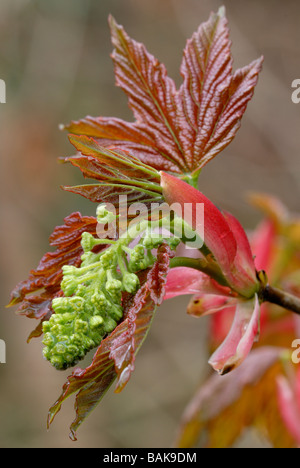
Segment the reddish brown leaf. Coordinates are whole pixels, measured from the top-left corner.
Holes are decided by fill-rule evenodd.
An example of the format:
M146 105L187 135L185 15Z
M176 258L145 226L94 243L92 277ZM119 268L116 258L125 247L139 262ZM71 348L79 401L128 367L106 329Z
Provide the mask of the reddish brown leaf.
M168 155L163 153L162 149L156 143L151 134L148 134L148 129L137 123L131 123L115 118L96 117L88 116L78 121L73 121L64 127L68 131L73 134L91 136L97 140L102 146L107 147L116 146L123 149L152 167L159 170L163 169L167 171L180 172L175 164L168 160Z
M129 105L133 112L137 122L141 122L140 128L147 129L147 133L161 153L176 166L184 170L188 169L184 162L184 154L178 139L179 129L176 112L176 89L174 81L168 77L165 66L146 50L144 45L131 39L122 27L116 23L114 19L109 17L113 44L115 48L112 54L115 67L116 84L124 90L129 99Z
M125 312L127 315L126 326L123 332L114 340L110 349L110 357L114 362L117 378L117 382L115 392L117 393L121 392L127 383L134 369L135 355L145 338L150 327L156 307L151 298L148 284L146 282L134 297L133 301L125 307Z
M114 367L114 362L109 358L111 342L123 332L127 322L122 322L100 345L95 354L91 365L85 369L76 368L68 378L66 383L64 384L62 393L53 406L49 409L48 418L48 428L53 421L56 415L60 410L62 404L68 397L77 392L75 405L76 417L71 426L71 432L70 437L76 441L76 431L79 426L88 415L100 401L116 377L116 373Z
M147 205L159 201L157 197L135 189L129 186L122 186L119 184L86 184L88 185L70 186L63 186L64 190L83 196L93 202L100 203L104 202L112 204L117 208L120 202L120 196L126 196L128 206L135 202L140 203Z
M236 134L249 101L252 97L262 65L262 58L233 73L228 26L223 7L217 14L212 13L208 21L200 26L197 32L187 41L180 70L183 78L183 83L177 91L163 64L147 51L144 45L130 38L122 26L118 25L111 16L109 21L114 49L112 56L114 63L116 83L127 95L136 120L132 124L119 119L88 116L80 121L70 123L65 128L74 134L91 136L100 141L102 146L114 146L124 149L156 169L177 173L195 172L206 164L230 143Z
M93 138L80 135L70 135L69 138L71 143L73 144L77 151L89 158L90 163L93 162L101 179L111 176L125 181L129 179L146 179L154 183L159 181L159 173L150 167L144 164L138 159L123 150L119 150L107 149L102 146ZM81 166L79 166L85 174L86 162L81 161ZM95 177L95 170L92 177ZM103 175L101 177L101 171L103 171Z
M63 187L64 189L84 196L95 202L104 201L110 203L119 204L118 195L127 195L129 204L136 201L145 202L158 201L161 197L160 177L158 172L152 168L144 164L138 159L131 155L123 151L115 151L111 149L107 149L102 146L93 138L82 135L70 135L70 141L81 154L76 156L65 158L65 162L70 162L82 171L84 177L95 179L100 183L89 185L84 185L72 187Z
M111 348L111 358L114 359L116 369L118 376L117 386L115 391L120 392L129 380L130 376L134 369L135 354L143 342L150 327L151 322L157 305L160 305L163 300L165 292L165 287L170 259L172 255L170 248L166 245L162 245L158 250L157 261L147 275L146 280L141 288L130 302L126 304L124 312L128 321L128 328L122 335L115 340Z
M65 162L69 162L76 167L80 169L83 174L85 178L89 178L97 180L102 181L106 179L113 178L114 176L113 172L107 168L99 161L95 158L90 156L77 155L72 157L65 158Z
M45 315L44 315L42 319L36 327L29 335L27 339L27 343L29 343L30 342L32 338L37 338L41 336L43 332L43 322L49 320L52 314L52 309L49 305L49 312Z
M62 291L60 289L60 283L56 286L52 286L47 288L43 292L33 295L27 295L22 301L17 310L20 315L25 315L29 318L42 319L52 310L51 305L53 299L62 295Z
M202 167L228 145L234 137L240 125L240 121L246 109L247 103L251 99L261 67L262 59L256 61L232 74L232 60L230 46L228 25L222 8L217 15L212 13L207 22L202 24L197 31L187 43L181 67L181 71L184 81L179 91L179 97L178 104L180 125L183 129L180 140L189 161L191 170Z
M165 288L168 273L169 269L170 260L174 255L174 251L173 253L168 245L163 245L158 249L157 256L157 261L154 265L148 276L148 285L150 292L151 298L156 305L160 305L164 299L166 291Z
M16 286L11 295L10 306L22 302L18 308L18 312L32 318L40 319L46 316L51 310L51 303L53 298L60 294L60 285L62 278L62 266L67 264L76 266L80 265L83 252L80 242L82 233L86 231L94 235L96 234L97 220L93 217L82 216L79 212L75 212L64 219L65 224L61 226L56 227L50 238L50 247L56 247L56 251L46 253L42 258L37 268L31 271L27 280L22 281Z

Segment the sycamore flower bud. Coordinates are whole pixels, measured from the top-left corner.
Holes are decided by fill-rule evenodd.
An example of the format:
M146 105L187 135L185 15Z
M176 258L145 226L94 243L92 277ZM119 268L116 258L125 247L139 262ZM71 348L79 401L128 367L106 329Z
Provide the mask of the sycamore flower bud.
M104 325L104 329L106 333L110 333L116 328L117 324L117 323L114 319L110 318L106 320Z
M168 244L169 242L169 245L172 250L176 250L176 249L180 243L181 241L181 239L175 236L174 236L170 238Z
M95 292L91 297L90 301L96 310L100 311L105 312L108 306L108 301L104 294L105 293L101 293Z
M112 292L110 293L118 292L122 290L122 282L116 279L112 278L107 281L105 286L107 291Z
M116 255L115 251L111 248L109 248L105 251L104 251L100 258L100 261L103 268L106 269L111 268L116 262Z
M65 295L66 296L70 296L75 293L76 290L78 286L78 283L73 277L65 276L62 281L61 284L61 288Z
M133 273L126 272L123 276L122 281L124 289L129 293L134 293L138 288L140 284L139 279L137 275Z
M63 357L58 355L53 355L55 356L51 356L50 360L52 365L58 369L63 369L65 361ZM45 356L48 360L48 354L45 348L44 353Z
M64 265L62 268L63 273L64 275L75 276L80 274L80 269L76 268L75 266L69 265Z
M54 298L52 301L52 307L55 312L63 314L69 311L70 309L69 302L67 298L60 297L58 298Z
M117 253L106 250L103 263L110 265L108 270L98 263L95 268L95 257L90 259L91 270L72 267L64 269L64 276L61 285L66 297L55 298L52 302L54 312L48 321L43 321L43 328L44 336L43 343L45 347L43 351L45 358L49 360L53 366L59 369L63 369L76 364L91 349L99 345L106 334L111 332L117 325L123 314L121 303L121 291L124 290L122 282L116 277L117 273L116 267L111 269Z
M48 332L44 334L43 343L44 344L49 347L50 347L55 344L55 339L51 333Z
M143 239L143 245L147 250L150 249L154 249L158 247L162 244L163 240L162 235L161 237L158 233L152 232L154 233L149 232Z
M75 296L74 296L70 298L69 302L71 309L78 313L79 312L84 310L85 300L83 297Z
M85 334L88 330L88 325L87 321L83 320L78 318L78 319L75 320L74 327L74 331L78 333L82 333Z
M145 254L145 250L143 245L139 244L132 249L130 256L129 264L129 268L131 272L136 272L140 270L145 269L148 267L148 263Z
M94 315L96 316L91 317L90 322L90 327L92 328L96 328L102 325L104 321L102 317L98 315Z
M66 346L62 343L58 343L54 346L53 350L56 354L63 355L65 354L66 350Z
M154 233L148 232L144 238L143 239L143 246L148 250L152 250L157 248L164 242L165 242L169 245L172 250L176 249L180 242L179 238L174 236L166 237L158 233L152 232Z
M84 267L92 263L94 263L93 262L95 258L95 254L91 252L85 252L81 257L81 267Z
M99 344L105 335L106 332L103 326L104 322L104 318L100 316L90 316L85 313L82 302L77 300L82 298L69 298L70 308L73 308L73 313L53 314L48 321L43 322L43 328L44 334L43 343L45 347L43 351L45 358L49 360L56 368L63 369L75 364L78 360L83 358L88 351ZM109 327L111 323L109 318L108 322Z
M149 264L148 261L145 256L145 258L139 261L134 261L131 259L130 258L129 265L129 270L134 273L144 269L148 268Z
M116 218L117 218L116 214L107 210L105 204L104 206L103 204L98 206L96 212L97 222L103 224L105 224L115 222Z
M123 310L121 305L114 303L116 304L111 303L109 308L108 311L108 315L116 321L118 321L122 318L123 314Z
M131 260L134 262L136 261L140 261L144 259L145 253L144 247L140 244L137 244L132 250L131 256Z
M88 288L84 285L83 284L79 284L76 291L76 296L80 297L84 297L88 294L87 293Z
M95 245L96 245L97 241L90 233L86 232L85 231L82 235L81 241L81 245L84 251L84 252L88 252L92 250Z

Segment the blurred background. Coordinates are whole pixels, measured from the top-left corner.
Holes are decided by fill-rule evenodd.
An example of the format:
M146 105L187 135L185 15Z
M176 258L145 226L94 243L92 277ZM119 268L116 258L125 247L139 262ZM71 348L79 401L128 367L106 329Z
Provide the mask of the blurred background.
M137 358L135 371L125 390L119 396L111 390L78 431L78 443L71 442L68 437L68 428L74 416L73 401L67 401L48 432L46 428L47 411L60 394L62 386L70 372L57 372L42 358L40 338L26 343L27 336L36 325L32 320L16 316L13 309L5 309L11 289L28 275L29 270L36 267L42 255L49 250L48 238L56 225L63 223L63 218L73 211L94 215L95 206L89 201L61 190L60 185L76 184L82 180L80 172L70 166L62 166L57 163L57 157L73 154L65 133L59 131L58 126L88 115L112 116L133 120L124 94L114 84L113 68L110 56L112 49L107 19L110 12L133 38L144 43L149 51L166 64L169 74L180 85L179 67L185 42L212 11L225 4L230 26L235 68L243 66L261 55L265 57L263 72L236 139L227 149L205 168L200 180L200 189L212 200L238 217L247 229L252 229L260 218L259 214L247 204L246 197L248 191L262 191L278 195L292 211L299 209L300 181L300 106L291 102L291 82L300 76L300 2L295 0L242 0L71 0L0 0L0 78L5 80L7 88L6 104L0 104L1 250L1 295L0 338L6 341L8 363L0 365L0 447L168 447L172 444L180 416L198 384L209 373L205 343L207 328L207 319L197 320L187 316L185 310L188 299L176 299L164 304L159 310L150 333ZM251 432L242 437L240 446L266 445Z

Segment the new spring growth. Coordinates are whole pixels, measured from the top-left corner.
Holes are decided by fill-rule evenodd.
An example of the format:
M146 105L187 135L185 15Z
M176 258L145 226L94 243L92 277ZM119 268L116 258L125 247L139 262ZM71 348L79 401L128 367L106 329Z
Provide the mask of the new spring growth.
M106 335L113 331L123 316L122 303L122 293L127 292L133 294L139 289L140 285L137 273L152 266L156 260L155 249L165 242L169 244L171 249L175 250L181 239L160 234L152 230L156 223L147 220L141 221L129 228L125 234L116 241L96 238L87 232L83 232L81 243L84 253L81 258L82 262L79 268L68 265L63 266L63 279L60 285L65 297L54 298L52 302L53 313L49 320L43 323L44 343L43 355L58 369L64 369L74 365L85 356L88 351L98 346ZM106 210L105 206L100 205L97 210L97 219L99 223L105 224L115 221L116 215ZM92 252L93 247L101 244L109 244L107 248L99 253Z

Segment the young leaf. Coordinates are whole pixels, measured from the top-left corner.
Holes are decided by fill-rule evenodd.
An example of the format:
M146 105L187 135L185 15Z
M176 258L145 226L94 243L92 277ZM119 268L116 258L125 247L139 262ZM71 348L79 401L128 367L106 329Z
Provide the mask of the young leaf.
M224 14L224 9L220 9L218 13L212 13L208 21L200 26L197 32L187 41L180 70L183 78L182 86L177 91L173 80L167 74L165 66L146 50L144 45L130 38L123 28L111 16L109 20L114 48L112 55L114 63L116 83L128 96L130 106L136 119L133 123L124 122L120 119L88 116L80 121L74 121L64 127L74 134L91 136L100 141L102 146L114 146L126 150L154 168L179 174L183 174L196 172L228 145L232 140L240 127L241 119L253 94L262 64L262 58L235 72L232 71L232 61L227 21Z
M62 277L62 266L66 264L77 266L80 264L83 251L80 244L82 233L86 231L96 235L97 220L93 217L82 216L79 212L75 212L64 219L65 224L61 226L57 226L49 239L51 247L56 247L56 251L46 253L42 258L37 268L31 271L27 280L20 282L14 289L11 294L10 306L22 302L28 294L35 293L42 290L41 299L44 291L51 293L59 287ZM38 305L39 301L38 296L34 296L33 303Z
M110 117L96 117L88 116L78 121L72 121L67 125L63 127L73 134L90 136L97 140L104 147L116 147L127 151L133 156L137 157L146 164L158 170L165 170L180 173L179 169L173 162L169 160L169 156L163 152L159 143L155 141L154 136L149 133L149 129L143 127L137 122L132 123L123 121L121 119Z
M120 392L127 383L134 368L135 355L138 349L146 337L145 330L149 329L157 305L160 305L165 295L165 286L167 275L169 268L169 261L172 254L170 249L167 245L163 245L158 249L157 260L153 267L147 274L147 280L142 287L132 299L129 304L126 304L124 312L128 322L128 329L112 343L110 357L114 360L118 378L115 392Z
M17 285L11 293L11 300L8 306L19 304L17 312L30 318L44 320L48 320L52 313L52 300L62 295L60 284L62 280L62 266L69 264L77 267L80 265L83 252L81 245L81 237L83 232L88 232L95 236L96 235L97 221L94 217L82 216L79 212L75 212L64 219L65 224L61 226L57 226L50 237L50 246L57 249L53 252L48 252L42 258L37 268L31 271L28 278ZM28 342L33 337L41 336L42 332L41 324L39 324L33 332L29 335Z
M70 135L69 139L79 153L79 155L65 158L63 162L69 162L80 169L85 177L97 180L98 184L76 186L74 187L63 187L64 189L84 196L95 202L106 202L118 205L118 195L127 195L129 204L136 201L148 203L152 201L157 201L161 198L160 177L158 172L154 169L144 164L138 159L122 151L116 151L102 147L95 139L85 136Z
M224 10L220 9L217 14L212 13L208 21L200 26L198 30L187 43L184 53L181 70L184 80L179 92L179 106L180 126L185 129L181 139L184 150L190 162L190 169L194 170L204 166L231 142L240 126L241 119L252 96L262 64L262 59L256 60L246 67L236 71L233 75L232 68L232 59L230 49L229 32Z
M115 67L116 84L124 90L128 96L129 100L129 105L132 110L137 121L143 122L143 126L147 128L148 133L156 143L160 142L162 153L167 155L169 160L175 163L177 167L183 163L183 152L178 140L179 128L176 119L176 109L175 102L176 88L173 80L167 76L167 72L164 65L162 64L146 50L143 44L138 43L129 37L122 26L118 25L111 16L109 19L113 44L115 48L112 54Z

